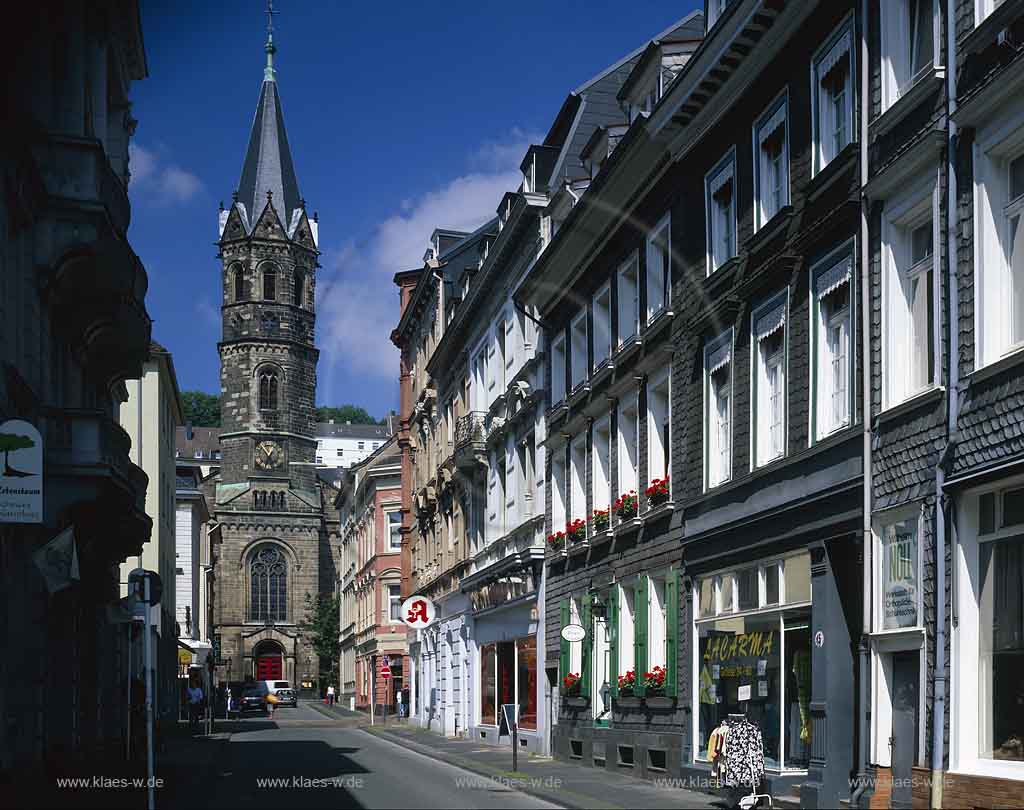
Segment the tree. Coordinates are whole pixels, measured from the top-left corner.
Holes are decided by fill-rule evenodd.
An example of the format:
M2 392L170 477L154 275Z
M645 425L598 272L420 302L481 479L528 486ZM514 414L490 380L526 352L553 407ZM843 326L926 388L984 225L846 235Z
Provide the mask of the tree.
M0 450L4 455L4 475L10 477L26 477L34 474L12 468L9 463L9 453L22 449L27 449L35 446L34 440L28 436L10 433L0 434Z
M219 427L221 416L220 411L221 403L220 396L209 394L196 390L182 392L181 396L184 410L185 423L198 427Z
M321 405L316 408L316 422L325 423L333 419L335 423L341 424L348 422L355 424L385 424L386 419L376 420L362 407L349 404L339 406L327 406Z
M340 655L340 598L326 594L318 594L314 597L307 593L305 597L306 617L299 625L299 630L311 644L320 661L321 669L326 666L330 673L330 683L336 683L338 679L338 666Z

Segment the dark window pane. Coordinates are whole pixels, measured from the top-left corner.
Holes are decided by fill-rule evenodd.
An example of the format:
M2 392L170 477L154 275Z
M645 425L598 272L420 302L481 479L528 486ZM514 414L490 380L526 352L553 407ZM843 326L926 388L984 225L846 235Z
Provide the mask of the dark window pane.
M737 574L738 610L745 610L756 609L759 605L758 571L757 567L740 570Z
M1005 527L1024 524L1024 488L1020 488L1013 490L1007 490L1003 495L1003 513L1002 526Z
M979 501L979 532L982 534L989 534L995 531L995 493L987 493L980 496Z
M771 605L778 604L779 600L779 574L778 565L774 563L765 568L765 582L766 604Z

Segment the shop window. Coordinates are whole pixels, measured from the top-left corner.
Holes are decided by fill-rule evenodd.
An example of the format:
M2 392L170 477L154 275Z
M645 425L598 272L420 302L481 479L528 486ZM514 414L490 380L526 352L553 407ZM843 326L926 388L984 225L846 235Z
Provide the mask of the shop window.
M707 237L707 274L715 271L736 254L735 152L731 151L705 178Z
M488 725L496 725L496 673L496 645L492 644L482 645L480 654L481 672L481 724Z
M639 282L638 259L635 253L620 267L618 274L618 331L618 346L622 346L627 341L638 333L639 325Z
M647 749L648 761L648 770L659 771L665 771L667 764L667 751L664 749Z
M737 572L736 577L737 606L739 611L747 611L759 608L759 568L746 568Z
M594 368L598 367L608 359L611 353L611 290L609 284L605 284L593 298L593 342Z
M878 533L880 582L877 587L882 601L880 613L881 623L880 630L895 630L920 626L919 529L919 517L915 515L910 517L884 525Z
M670 215L666 215L648 238L646 248L646 279L647 299L646 318L648 324L662 311L669 306L671 248L670 233Z

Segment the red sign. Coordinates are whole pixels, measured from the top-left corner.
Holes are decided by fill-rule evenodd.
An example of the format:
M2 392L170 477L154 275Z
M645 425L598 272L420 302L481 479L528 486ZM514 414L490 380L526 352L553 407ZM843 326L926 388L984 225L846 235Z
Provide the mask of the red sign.
M382 678L386 680L391 678L391 673L389 661L386 658L382 661L380 673Z
M408 627L423 628L432 624L436 617L436 609L431 599L423 596L415 595L407 598L403 603L401 610L402 620Z

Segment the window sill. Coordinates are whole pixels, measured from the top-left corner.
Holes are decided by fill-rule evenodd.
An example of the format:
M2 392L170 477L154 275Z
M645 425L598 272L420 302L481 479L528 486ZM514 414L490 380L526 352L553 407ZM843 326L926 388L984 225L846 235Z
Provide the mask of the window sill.
M877 415L876 420L879 425L904 415L917 409L941 400L945 391L945 386L931 386L894 405L887 407Z
M546 420L549 424L556 422L565 416L568 411L568 406L565 400L563 399L548 409L546 416Z
M605 360L595 370L591 377L590 384L591 390L602 384L605 380L611 376L615 368L615 363L610 360Z
M613 356L614 363L617 365L625 362L637 352L639 351L643 343L643 339L637 335L633 335L625 340L618 348Z
M740 260L738 256L733 256L721 265L707 273L703 281L705 291L709 292L713 292L721 285L725 285L737 269L740 264Z
M914 181L922 176L927 169L936 167L941 155L941 151L946 145L946 137L944 131L932 130L905 149L896 158L878 170L865 186L864 192L867 197L874 201L884 200L903 193Z
M645 526L653 524L663 519L671 516L677 506L672 499L666 502L650 508L641 516Z
M960 37L957 43L957 47L961 54L965 56L981 51L997 41L999 32L1008 26L1020 12L1015 3L1002 3L971 30Z
M584 553L589 550L590 545L587 540L581 540L579 541L567 543L566 550L567 556L572 557Z
M590 385L589 381L583 381L575 386L572 390L568 398L568 406L571 408L579 404L590 392Z
M907 117L907 115L919 106L929 94L941 88L945 81L946 71L945 66L934 66L929 69L923 70L917 79L885 110L869 124L869 128L872 133L879 136L886 134Z
M813 201L825 193L834 183L838 179L844 176L848 170L854 166L859 158L859 142L855 140L850 143L828 163L814 174L807 188L808 200Z
M636 517L621 519L612 530L616 538L638 531L644 522L642 518Z
M977 369L966 376L969 385L978 384L1007 371L1024 365L1024 346L1019 346L1001 358Z
M590 537L589 542L592 548L610 541L613 537L612 529L609 528L596 532Z
M790 203L783 207L765 223L758 227L751 236L746 239L743 245L744 252L755 253L785 229L793 215L793 208Z

